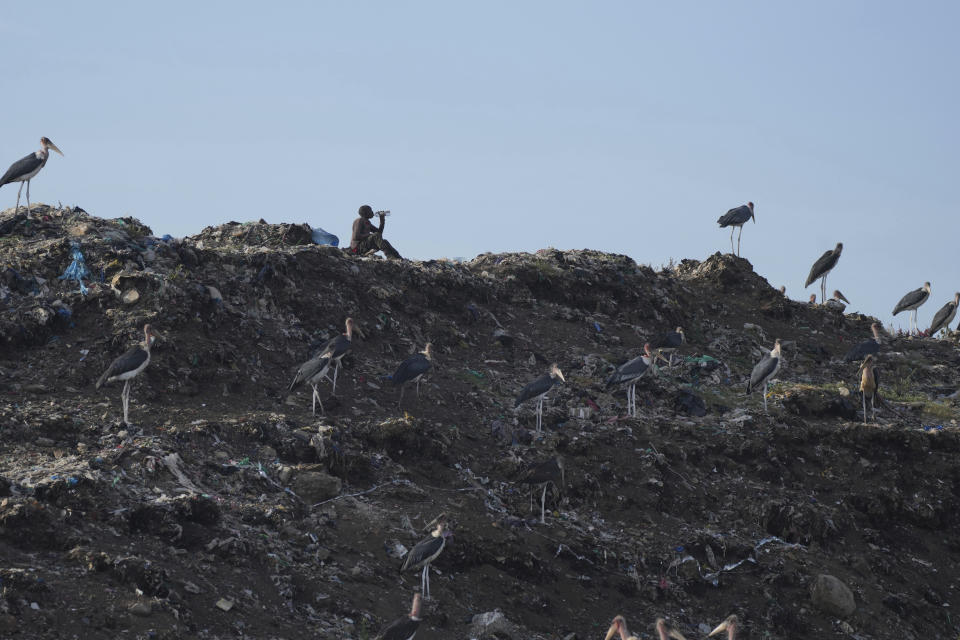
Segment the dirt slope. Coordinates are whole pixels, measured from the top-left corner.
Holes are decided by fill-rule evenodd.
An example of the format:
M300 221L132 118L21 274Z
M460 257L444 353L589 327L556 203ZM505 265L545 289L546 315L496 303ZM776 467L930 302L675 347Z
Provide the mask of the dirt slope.
M407 612L420 575L399 573L400 554L424 536L428 524L444 513L454 534L435 564L419 638L601 638L615 614L623 613L638 637L651 638L654 618L663 615L688 638L701 638L731 612L740 616L743 638L957 638L960 633L960 444L955 396L960 383L958 341L889 337L878 356L886 408L865 425L856 389L857 363L842 362L847 349L868 337L871 319L787 300L743 259L719 254L657 272L624 256L585 251L482 255L469 262L390 262L311 245L304 226L230 223L182 240L155 238L135 219L102 220L75 209L36 207L37 219L0 215L0 638L372 638L383 624ZM646 339L680 325L686 332L681 362L638 384L638 417L626 418L624 389L604 389L611 369L638 354ZM324 341L342 331L347 315L363 330L339 375L335 397L321 384L326 416L311 416L309 387L287 392L295 371ZM148 321L166 336L153 347L153 361L132 387L131 428L121 425L120 384L95 390L93 384L111 360L137 341ZM401 411L388 375L428 340L434 345L435 367L417 394L408 388ZM749 371L776 337L788 343L766 416L760 395L743 395ZM535 433L532 401L514 412L512 400L521 387L544 372L556 361L568 380L546 396L543 433ZM564 486L548 491L546 524L540 524L540 486L520 482L528 467L558 454L566 463ZM850 588L855 611L811 597L812 587L824 573ZM75 245L91 275L79 282L58 279L75 259ZM484 630L472 618L498 608L505 617Z

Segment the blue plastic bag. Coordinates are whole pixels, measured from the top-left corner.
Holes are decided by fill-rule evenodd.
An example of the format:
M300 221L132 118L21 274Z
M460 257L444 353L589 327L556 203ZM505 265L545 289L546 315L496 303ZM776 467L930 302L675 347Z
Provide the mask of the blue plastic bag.
M314 244L321 245L330 245L335 247L339 247L339 240L337 236L325 231L321 228L312 228L312 240Z

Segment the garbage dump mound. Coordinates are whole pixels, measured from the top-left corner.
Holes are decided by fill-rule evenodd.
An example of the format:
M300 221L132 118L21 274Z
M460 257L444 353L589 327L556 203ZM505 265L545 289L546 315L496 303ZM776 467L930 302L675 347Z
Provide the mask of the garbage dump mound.
M956 638L960 630L960 439L957 427L958 341L891 336L878 354L885 406L864 425L857 385L857 363L842 362L847 349L870 336L871 318L787 300L741 258L718 254L658 271L624 256L585 250L481 255L470 261L398 262L355 257L335 247L313 245L308 225L230 222L182 239L159 237L135 218L100 219L78 209L34 205L34 217L0 215L0 638L372 638L384 624L407 613L420 572L399 573L403 557L442 516L453 536L431 567L431 591L417 638L597 639L620 613L641 638L653 637L653 619L662 615L688 638L700 638L735 612L747 638ZM311 388L288 389L297 367L343 328L348 315L359 329L332 394L328 381L318 386L326 414L311 415ZM637 385L637 417L626 417L626 389L604 386L611 370L640 353L644 342L680 325L687 343ZM93 387L110 362L142 337L147 322L164 334L152 347L152 363L132 383L130 426L121 424L120 384ZM785 365L770 388L768 416L759 394L743 393L750 370L777 337L784 341ZM539 434L532 401L513 411L516 393L556 361L567 380L546 395ZM432 342L433 369L402 401L390 378L398 363ZM545 486L529 470L555 456L563 460L564 477Z

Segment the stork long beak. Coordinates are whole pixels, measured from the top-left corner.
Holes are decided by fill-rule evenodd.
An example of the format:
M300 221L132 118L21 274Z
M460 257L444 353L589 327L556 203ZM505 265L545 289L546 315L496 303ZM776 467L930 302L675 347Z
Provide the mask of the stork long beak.
M44 137L42 141L45 147L51 149L62 156L64 155L60 149L51 141L47 138Z
M611 640L618 632L618 625L615 623L610 626L607 632L604 640Z
M565 383L566 381L562 373L558 368L556 371L556 372L561 381Z
M850 304L849 300L840 292L838 290L837 293L838 298L848 304Z
M716 627L712 632L708 634L708 638L714 636L724 631L726 631L729 625L729 621L726 620Z
M754 222L755 224L756 222L755 215L752 213L751 212L751 217Z
M668 632L668 636L677 640L686 640L686 638L678 631L674 629L670 629Z

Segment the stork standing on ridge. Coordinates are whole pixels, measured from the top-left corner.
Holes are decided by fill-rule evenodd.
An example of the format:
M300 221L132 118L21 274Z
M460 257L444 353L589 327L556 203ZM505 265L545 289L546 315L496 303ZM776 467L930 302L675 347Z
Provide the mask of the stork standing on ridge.
M617 384L629 383L627 390L627 408L629 417L636 417L635 387L637 383L647 372L653 366L655 358L650 343L646 343L642 355L628 361L616 369L606 382L607 389Z
M810 286L816 279L821 279L821 302L825 302L826 296L826 279L828 274L836 265L840 257L843 247L843 243L839 242L833 250L825 252L814 264L811 269L805 284L805 288Z
M123 419L124 425L130 425L128 418L129 399L131 380L141 373L149 364L151 359L151 346L155 337L163 337L153 331L151 325L147 324L144 328L144 341L138 345L131 348L127 352L115 359L94 385L98 390L103 384L118 380L124 380L124 385L121 395L123 410Z
M416 634L421 621L421 594L415 593L413 597L413 601L410 613L395 620L387 626L380 630L373 640L412 640Z
M524 387L515 400L515 410L524 402L532 398L537 398L536 417L537 415L536 429L539 433L542 429L542 411L544 398L550 390L558 381L565 382L563 375L557 364L553 363L546 374L539 377Z
M416 382L416 391L418 401L420 396L419 389L421 378L432 367L432 344L427 342L423 351L413 355L404 360L399 366L391 378L392 383L396 386L400 386L400 397L398 403L398 408L401 405L406 382L411 381Z
M421 580L421 591L425 600L430 600L429 575L429 566L438 557L445 547L446 540L451 534L445 530L446 524L442 519L432 532L430 536L421 541L410 550L402 566L401 571L422 569Z
M830 309L836 310L842 312L846 309L846 305L850 303L839 290L834 290L831 298L826 301L825 306Z
M565 487L565 463L562 456L557 455L545 461L530 467L519 481L526 484L543 485L541 500L541 524L545 524L545 498L548 487L552 484L561 493Z
M870 327L873 337L851 348L844 357L844 362L851 362L856 360L860 360L869 354L878 354L882 341L879 323L873 322Z
M331 364L331 357L328 355L318 355L305 363L298 369L294 379L290 385L288 391L292 391L300 384L305 381L312 387L312 414L315 415L315 407L318 402L321 407L321 413L325 412L318 390L318 386L324 377L329 379L328 375Z
M63 156L63 154L52 141L45 137L41 137L41 149L32 153L12 164L0 179L0 187L8 183L21 182L18 192L15 215L17 212L24 181L27 187L26 197L27 201L27 217L31 215L30 204L30 182L45 165L49 157L49 151L52 150Z
M768 412L767 403L767 393L769 381L774 377L781 367L783 359L781 352L781 341L778 337L775 341L774 349L758 363L754 368L748 382L746 391L748 395L762 385L763 392L764 408L765 413Z
M740 627L739 619L735 614L729 616L710 633L708 637L714 636L726 631L728 640L735 640Z
M867 399L869 396L871 409L871 417L875 422L875 410L876 398L879 386L879 372L875 369L874 355L867 355L859 369L860 381L859 387L862 397L864 416L864 424L867 424Z
M742 234L742 227L746 222L752 218L755 224L754 205L751 201L746 204L729 210L717 220L720 228L731 227L731 234L730 238L731 244L731 253L733 253L733 233L735 227L740 229L737 240L737 256L739 256L740 244L740 238Z
M651 348L657 350L658 355L665 352L669 355L669 359L665 359L669 368L673 366L673 353L681 346L685 343L685 335L682 327L678 327L672 332L668 332L654 337L650 342Z
M960 293L956 293L953 301L946 304L935 314L933 321L928 333L932 337L940 330L948 327L956 315L957 309L960 304Z
M918 317L918 307L924 304L929 298L931 291L931 287L930 282L925 282L923 286L904 295L894 308L893 313L894 316L903 311L907 310L911 311L908 332L915 330L919 332Z
M816 305L816 294L811 294L807 304L811 306Z

